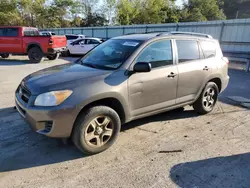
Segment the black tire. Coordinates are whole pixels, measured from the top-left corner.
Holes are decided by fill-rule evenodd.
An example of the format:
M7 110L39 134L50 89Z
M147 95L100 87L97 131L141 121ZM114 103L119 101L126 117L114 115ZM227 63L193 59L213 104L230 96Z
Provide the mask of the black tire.
M4 58L8 58L9 56L9 54L2 54L1 57Z
M46 57L50 60L55 60L59 58L60 54L59 53L55 53L57 54L53 54Z
M68 55L66 56L71 56L70 50L67 50L66 54Z
M199 114L203 115L211 112L213 109L217 101L219 92L218 86L213 82L208 82L204 89L203 90L199 97L193 105L194 110ZM213 90L214 94L212 96L212 92Z
M105 106L96 106L90 108L82 113L77 119L74 125L74 128L72 134L72 138L73 142L80 151L88 155L96 154L101 152L109 148L116 140L120 131L121 126L121 122L119 116L116 111L109 107ZM110 122L103 128L103 132L99 133L97 132L97 128L93 128L92 123L90 122L92 122L99 118L100 117L101 119L103 115L104 116L103 123L106 118L107 117ZM110 135L106 140L104 143L104 140L106 128L109 130L113 130L112 131ZM103 145L98 146L97 142L98 138L102 140ZM88 141L87 137L88 133L90 135L96 136L95 137ZM98 124L99 122L101 120L98 120ZM90 128L93 129L89 131ZM111 127L107 128L107 126Z
M42 51L39 47L32 47L28 52L28 56L31 63L39 63L43 61L44 59L44 55Z

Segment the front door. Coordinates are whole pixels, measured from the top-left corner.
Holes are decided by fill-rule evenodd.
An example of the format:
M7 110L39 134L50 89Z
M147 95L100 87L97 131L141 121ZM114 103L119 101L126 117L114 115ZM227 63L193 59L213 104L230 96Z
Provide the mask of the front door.
M154 42L147 46L143 50L137 58L135 63L140 62L150 62L152 67L151 72L145 73L135 73L130 76L128 82L129 97L131 113L132 116L135 116L149 112L151 112L165 108L171 106L175 104L177 88L178 74L177 66L173 62L172 44L170 40L162 40L160 41Z
M177 94L177 98L176 102L178 103L182 103L192 101L196 98L202 88L202 87L206 81L208 76L210 75L212 70L210 66L209 65L207 60L203 58L203 55L201 49L200 49L198 41L194 40L176 40L177 51L178 55L178 68L179 76Z

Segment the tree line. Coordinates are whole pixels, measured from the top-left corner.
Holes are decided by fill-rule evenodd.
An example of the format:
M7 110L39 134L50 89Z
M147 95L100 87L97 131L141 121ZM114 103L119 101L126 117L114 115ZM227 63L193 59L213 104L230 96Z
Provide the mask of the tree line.
M250 0L183 0L183 6L176 6L176 0L0 0L0 25L18 25L31 26L41 28L83 27L96 26L116 25L149 24L170 23L200 21L221 20L239 18L250 18Z

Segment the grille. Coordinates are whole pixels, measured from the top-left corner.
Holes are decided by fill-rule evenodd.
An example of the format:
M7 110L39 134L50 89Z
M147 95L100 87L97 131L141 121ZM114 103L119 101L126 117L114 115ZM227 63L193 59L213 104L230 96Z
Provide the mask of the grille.
M22 85L20 85L18 91L18 93L21 99L26 103L28 103L29 99L31 95L30 91L28 89Z

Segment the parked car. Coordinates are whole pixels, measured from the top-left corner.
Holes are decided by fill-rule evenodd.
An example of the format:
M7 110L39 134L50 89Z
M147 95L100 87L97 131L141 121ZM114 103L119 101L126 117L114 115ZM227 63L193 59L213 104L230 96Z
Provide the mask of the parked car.
M173 32L169 33L139 34L116 37L101 44L74 63L65 64L45 69L32 74L23 79L15 94L17 110L36 132L50 137L63 138L71 138L78 149L87 154L95 154L103 151L110 147L116 140L122 124L140 118L160 113L187 105L192 105L197 114L207 114L213 110L219 95L227 86L229 81L228 70L228 61L223 55L218 41L206 35L191 33L181 33Z
M81 35L71 34L67 34L65 35L67 39L67 45L68 45L74 41L76 40L85 38L85 35Z
M0 26L0 54L3 58L7 58L11 54L16 54L25 55L27 54L31 62L38 63L42 61L45 56L51 60L57 59L60 53L66 50L66 36L40 36L37 28L26 27L12 26Z
M102 40L98 38L86 38L84 39L79 39L75 41L70 44L67 45L68 51L68 55L73 54L77 54L77 55L81 54L85 54L91 50L98 45L102 43Z
M39 34L43 36L49 36L56 35L54 32L46 31L40 31Z

